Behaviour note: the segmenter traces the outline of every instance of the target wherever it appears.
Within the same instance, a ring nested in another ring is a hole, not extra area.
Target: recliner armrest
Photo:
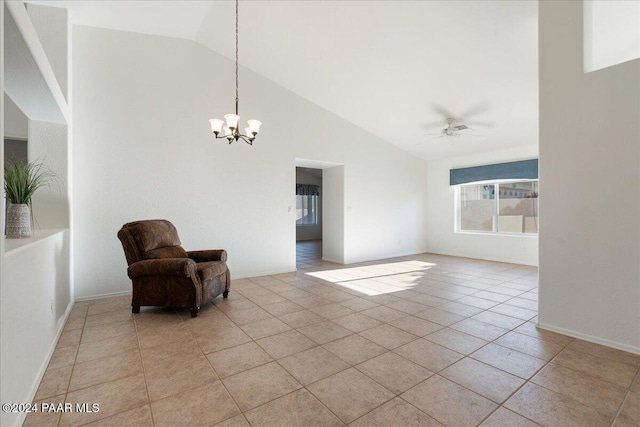
[[[165,258],[161,259],[152,259],[139,261],[130,265],[127,270],[129,278],[132,279],[143,276],[168,276],[191,277],[196,274],[196,264],[194,260],[187,258]]]
[[[207,250],[191,251],[187,251],[188,256],[196,262],[221,261],[226,262],[227,258],[227,254],[226,250],[220,249],[215,250]]]

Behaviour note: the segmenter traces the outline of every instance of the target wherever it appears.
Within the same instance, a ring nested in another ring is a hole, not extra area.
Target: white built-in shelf
[[[3,237],[4,241],[5,255],[10,255],[29,248],[36,245],[40,242],[64,232],[68,231],[68,229],[50,229],[46,230],[33,230],[32,237],[28,238],[14,239],[10,239]]]
[[[68,124],[70,115],[68,105],[33,24],[22,1],[5,1],[4,28],[4,89],[7,94],[30,120]]]

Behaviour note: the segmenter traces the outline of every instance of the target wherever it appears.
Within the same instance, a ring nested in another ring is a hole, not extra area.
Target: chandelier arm
[[[252,141],[247,137],[244,135],[240,135],[239,137],[245,142],[250,145],[252,145],[253,141]]]
[[[242,138],[246,141],[248,139],[255,139],[257,135],[255,136],[251,136],[242,134],[238,134],[237,136],[240,138]],[[213,134],[216,139],[226,139],[230,136],[227,135],[224,135],[220,133],[217,135]],[[235,140],[236,135],[231,135],[233,136],[232,137],[232,139]]]

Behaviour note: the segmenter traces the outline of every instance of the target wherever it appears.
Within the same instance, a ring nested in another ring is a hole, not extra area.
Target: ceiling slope
[[[240,63],[248,68],[405,150],[426,160],[464,155],[538,144],[537,3],[529,1],[395,1],[240,1]],[[230,58],[235,54],[234,1],[195,2],[191,1],[112,1],[74,2],[62,1],[54,4],[72,9],[73,23],[194,40]],[[427,135],[445,127],[445,116],[452,116],[472,128],[469,132],[485,135],[484,139],[469,138],[435,139]]]

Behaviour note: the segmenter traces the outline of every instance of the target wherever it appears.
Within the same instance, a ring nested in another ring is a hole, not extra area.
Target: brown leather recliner
[[[214,300],[221,292],[226,299],[230,288],[230,273],[226,264],[227,254],[225,250],[185,251],[182,247],[177,231],[173,224],[166,220],[145,220],[125,224],[117,234],[123,246],[128,266],[128,275],[133,284],[132,313],[139,313],[141,306],[155,306],[186,307],[190,309],[192,317],[196,317],[202,301]]]

